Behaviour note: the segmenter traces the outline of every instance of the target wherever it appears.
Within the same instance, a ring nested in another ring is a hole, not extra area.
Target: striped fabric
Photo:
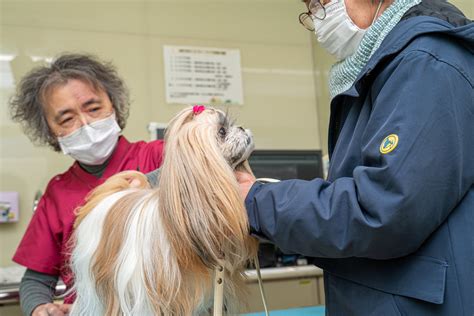
[[[55,288],[58,280],[58,276],[53,276],[27,269],[22,279],[20,286],[20,302],[23,315],[30,316],[37,306],[53,302]]]

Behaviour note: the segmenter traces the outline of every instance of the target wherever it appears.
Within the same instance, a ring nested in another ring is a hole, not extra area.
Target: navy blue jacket
[[[274,184],[254,184],[245,200],[252,232],[273,242],[285,252],[315,257],[315,263],[325,270],[326,307],[328,315],[474,315],[474,22],[454,25],[453,18],[442,19],[442,10],[433,10],[434,14],[415,14],[412,9],[388,35],[360,74],[353,87],[332,99],[329,138],[330,166],[328,180],[316,179],[311,181],[289,180]]]

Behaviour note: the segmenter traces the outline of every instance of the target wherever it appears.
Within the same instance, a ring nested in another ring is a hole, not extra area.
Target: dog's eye
[[[226,129],[223,127],[222,126],[219,130],[219,132],[218,132],[220,137],[224,138],[226,135]]]

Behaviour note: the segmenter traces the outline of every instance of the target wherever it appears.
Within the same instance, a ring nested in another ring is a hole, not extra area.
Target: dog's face
[[[218,122],[217,127],[217,132],[218,142],[222,152],[223,156],[232,168],[234,168],[245,160],[247,160],[254,149],[254,143],[251,131],[235,124],[223,111],[217,111]]]

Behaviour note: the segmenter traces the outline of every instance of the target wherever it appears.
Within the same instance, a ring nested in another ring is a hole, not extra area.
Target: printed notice
[[[236,49],[230,49],[199,47],[175,46],[164,46],[165,77],[166,91],[166,102],[171,103],[198,104],[198,103],[211,104],[243,104],[243,98],[240,57],[240,51]]]

